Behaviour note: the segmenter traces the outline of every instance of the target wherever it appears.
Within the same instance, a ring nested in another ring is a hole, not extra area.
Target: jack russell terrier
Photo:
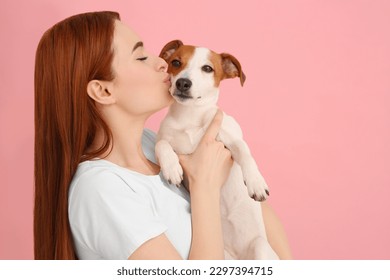
[[[218,109],[217,104],[219,93],[219,85],[222,79],[239,77],[242,86],[246,78],[237,59],[231,55],[226,53],[218,54],[206,48],[185,45],[179,40],[175,40],[166,44],[159,55],[168,63],[168,71],[171,75],[171,86],[169,90],[175,101],[170,107],[167,115],[162,122],[158,132],[155,150],[163,175],[167,181],[180,187],[183,177],[183,170],[179,162],[178,154],[189,154],[193,153]],[[268,186],[260,173],[247,145],[244,141],[240,127],[234,119],[224,113],[222,124],[217,140],[222,142],[231,152],[234,162],[229,176],[221,190],[221,216],[223,229],[225,254],[225,259],[279,259],[268,243],[262,216],[260,201],[265,200],[269,194]]]

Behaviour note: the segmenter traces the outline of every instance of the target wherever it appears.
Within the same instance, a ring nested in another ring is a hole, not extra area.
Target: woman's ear
[[[90,97],[97,102],[101,104],[106,105],[114,104],[116,100],[115,100],[114,96],[110,93],[106,85],[102,81],[96,80],[92,80],[88,83],[87,88],[87,92]]]

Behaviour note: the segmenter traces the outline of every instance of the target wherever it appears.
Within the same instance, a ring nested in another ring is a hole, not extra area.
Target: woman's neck
[[[145,155],[142,148],[142,138],[144,126],[146,120],[135,120],[135,119],[128,122],[117,122],[107,123],[111,130],[112,134],[112,142],[110,147],[106,153],[101,155],[100,158],[107,160],[120,166],[147,175],[154,175],[158,174],[160,170],[159,166],[148,160]],[[104,140],[102,130],[98,130],[95,140],[92,146],[93,148],[97,148],[101,146]]]

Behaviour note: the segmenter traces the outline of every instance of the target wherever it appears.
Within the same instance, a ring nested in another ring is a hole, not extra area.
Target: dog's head
[[[170,89],[171,95],[175,98],[177,102],[186,105],[202,105],[211,103],[216,104],[218,97],[220,81],[224,79],[239,77],[242,86],[246,78],[241,68],[239,61],[232,55],[225,53],[218,54],[206,48],[197,47],[183,44],[180,40],[175,40],[166,44],[160,53],[160,57],[164,59],[168,64],[168,71],[171,75],[171,81],[172,85]]]

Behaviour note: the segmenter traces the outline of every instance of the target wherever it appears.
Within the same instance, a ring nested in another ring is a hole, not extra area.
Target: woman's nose
[[[168,66],[167,62],[163,59],[159,57],[158,56],[157,69],[158,71],[163,72],[167,72]]]

